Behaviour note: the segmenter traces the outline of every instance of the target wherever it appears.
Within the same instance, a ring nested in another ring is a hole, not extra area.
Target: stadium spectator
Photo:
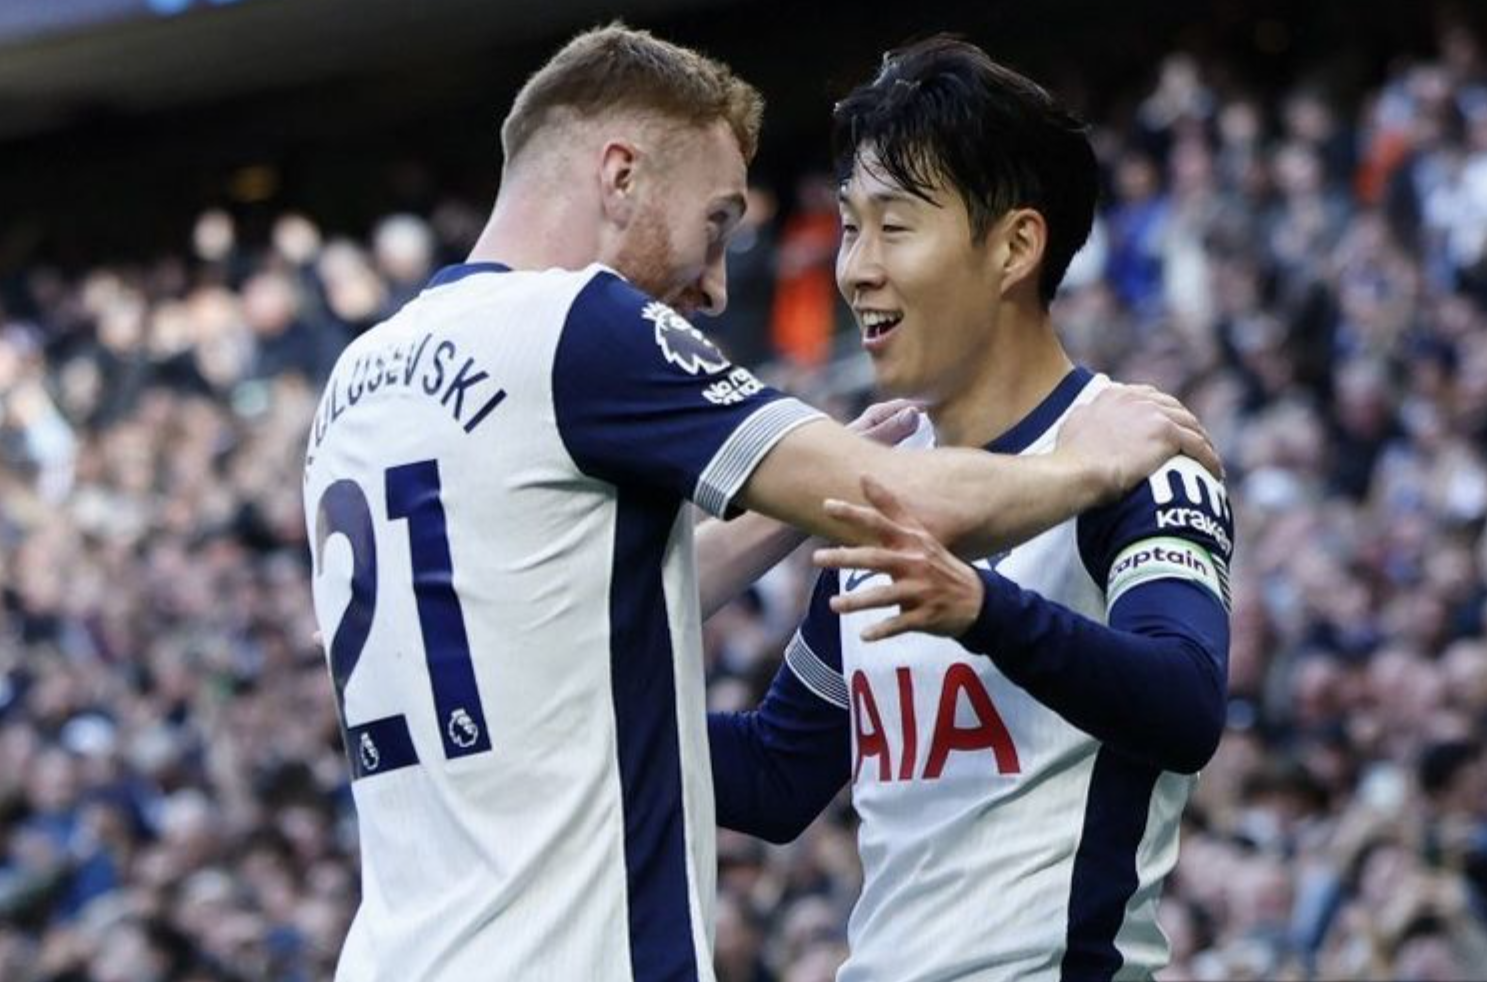
[[[1481,747],[1487,734],[1487,275],[1472,221],[1487,160],[1481,39],[1451,27],[1433,60],[1400,60],[1353,98],[1324,83],[1325,64],[1301,65],[1306,83],[1244,86],[1210,58],[1193,63],[1202,127],[1168,123],[1162,140],[1113,115],[1095,136],[1108,179],[1128,152],[1147,155],[1146,190],[1169,203],[1169,232],[1133,306],[1110,278],[1073,278],[1054,311],[1076,360],[1127,379],[1153,379],[1187,399],[1225,452],[1237,523],[1229,733],[1195,791],[1162,917],[1175,951],[1170,977],[1471,977],[1487,966]],[[319,232],[308,257],[290,222],[278,244],[253,242],[221,211],[182,238],[177,256],[157,267],[26,268],[0,315],[0,979],[24,981],[163,977],[202,981],[328,978],[355,901],[355,831],[328,679],[313,634],[297,482],[313,400],[299,369],[264,373],[243,290],[255,275],[281,276],[313,325],[325,310],[345,337],[372,321],[398,286],[372,259],[372,245]],[[728,957],[760,979],[831,978],[857,882],[850,814],[837,804],[800,844],[776,848],[720,843]],[[809,584],[808,569],[784,567],[706,632],[716,706],[752,705],[768,681]],[[810,401],[851,411],[862,376],[850,362],[788,377]],[[442,254],[462,255],[458,201],[430,219]]]

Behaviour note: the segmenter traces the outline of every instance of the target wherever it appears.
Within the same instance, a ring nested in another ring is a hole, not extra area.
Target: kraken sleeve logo
[[[641,316],[653,322],[655,341],[666,359],[691,375],[716,373],[728,367],[730,362],[703,334],[665,304],[653,301],[642,310]]]
[[[1179,456],[1151,475],[1148,482],[1156,508],[1155,515],[1156,529],[1170,534],[1185,530],[1207,537],[1218,547],[1218,555],[1225,560],[1232,552],[1232,507],[1223,484],[1193,459]]]

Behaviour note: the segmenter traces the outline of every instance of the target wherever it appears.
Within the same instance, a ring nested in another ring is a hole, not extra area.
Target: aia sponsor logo
[[[913,672],[907,666],[895,669],[896,703],[884,703],[889,694],[875,691],[869,677],[861,670],[854,671],[850,680],[851,716],[853,724],[854,782],[863,776],[882,782],[940,779],[952,754],[986,754],[988,770],[999,775],[1016,775],[1022,772],[1017,747],[985,684],[969,664],[958,662],[948,665],[939,681],[940,692],[927,751],[921,758]],[[897,709],[897,740],[885,725],[884,713]]]

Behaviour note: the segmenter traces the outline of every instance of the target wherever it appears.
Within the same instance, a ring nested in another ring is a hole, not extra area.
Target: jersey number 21
[[[388,522],[406,521],[410,548],[413,589],[444,756],[452,760],[492,749],[471,660],[469,643],[459,599],[453,587],[453,571],[437,461],[427,460],[388,469],[384,474]],[[416,764],[418,760],[404,714],[358,723],[346,718],[345,689],[358,664],[371,631],[379,590],[375,525],[366,494],[358,483],[344,478],[331,484],[322,495],[316,511],[315,566],[322,573],[325,542],[336,533],[346,537],[352,553],[351,598],[330,642],[330,664],[345,745],[354,780]]]

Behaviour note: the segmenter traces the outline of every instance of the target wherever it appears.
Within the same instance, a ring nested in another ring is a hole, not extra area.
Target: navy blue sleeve
[[[799,836],[847,782],[850,771],[850,735],[845,686],[841,673],[840,636],[836,616],[826,604],[836,589],[836,574],[830,571],[819,576],[808,615],[787,650],[786,657],[759,709],[742,713],[711,713],[708,722],[718,825],[775,842],[788,842]]]
[[[979,571],[986,589],[980,617],[961,640],[968,649],[989,655],[1007,677],[1072,724],[1104,742],[1166,770],[1193,774],[1212,757],[1223,731],[1227,697],[1229,566],[1233,535],[1232,513],[1223,486],[1193,461],[1178,457],[1119,501],[1079,518],[1078,543],[1085,567],[1106,595],[1109,625],[1102,625],[1026,590],[997,573]]]
[[[1229,605],[1229,564],[1233,547],[1233,515],[1224,485],[1189,457],[1176,457],[1118,501],[1081,515],[1077,522],[1079,551],[1085,567],[1096,584],[1106,592],[1107,607],[1112,607],[1129,588],[1158,579],[1189,580],[1212,590],[1226,609]]]
[[[1116,602],[1107,627],[1021,588],[996,572],[977,570],[986,588],[980,617],[960,641],[967,649],[988,655],[1007,677],[1073,725],[1106,743],[1165,770],[1192,774],[1206,764],[1216,749],[1224,727],[1229,634],[1227,612],[1211,592],[1189,581],[1159,580],[1134,587]]]
[[[558,429],[571,456],[584,473],[618,485],[641,485],[690,499],[713,515],[722,516],[759,461],[788,430],[821,414],[763,384],[745,368],[732,366],[716,347],[682,317],[610,272],[599,272],[580,290],[568,313],[553,361],[553,400]]]

